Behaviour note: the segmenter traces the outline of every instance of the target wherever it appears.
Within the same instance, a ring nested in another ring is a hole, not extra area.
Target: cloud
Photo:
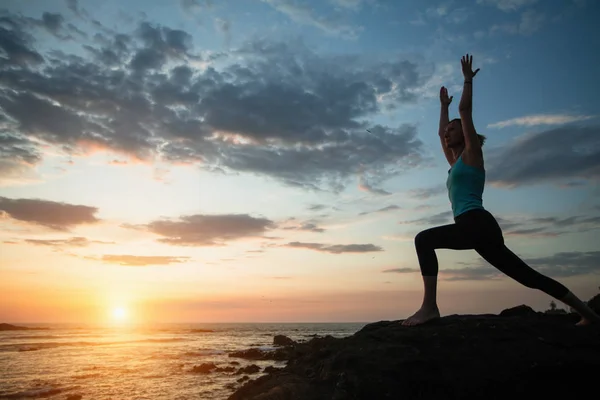
[[[447,281],[483,280],[495,280],[500,279],[506,276],[494,267],[490,266],[486,266],[484,267],[469,267],[454,269],[441,269],[440,271],[441,279]]]
[[[78,0],[65,0],[67,7],[73,14],[82,19],[90,18],[86,10],[79,7]]]
[[[187,262],[190,258],[188,257],[160,256],[147,256],[125,255],[103,255],[102,257],[98,258],[87,257],[90,259],[96,259],[108,263],[126,266],[142,266],[175,264]]]
[[[420,272],[420,269],[410,268],[395,268],[391,269],[386,269],[381,272],[385,273],[411,273]]]
[[[486,125],[489,128],[503,128],[509,126],[527,126],[550,125],[560,125],[569,123],[582,121],[595,118],[595,116],[578,115],[580,116],[561,114],[539,114],[535,115],[532,115],[515,118]]]
[[[413,220],[407,221],[400,221],[399,224],[423,225],[430,226],[437,226],[441,225],[454,223],[452,211],[446,211],[440,213]]]
[[[52,240],[29,239],[25,239],[26,243],[35,245],[44,246],[48,246],[57,248],[70,247],[87,247],[93,244],[115,244],[115,242],[106,242],[102,241],[90,240],[84,237],[72,237],[68,239]]]
[[[554,278],[563,278],[593,274],[595,275],[600,274],[600,251],[585,251],[583,252],[564,252],[545,257],[523,258],[523,261],[531,267],[544,275]],[[488,265],[479,267],[470,267],[455,269],[440,269],[441,279],[449,281],[466,280],[485,280],[510,279],[504,274],[489,264]]]
[[[450,281],[477,280],[494,280],[499,279],[504,275],[496,269],[490,266],[480,267],[471,267],[447,269],[439,269],[439,280]],[[416,268],[395,268],[393,269],[388,269],[381,271],[384,273],[397,273],[401,274],[420,273],[420,269]]]
[[[16,220],[47,227],[56,230],[67,230],[72,227],[77,225],[98,223],[100,221],[93,215],[97,213],[98,209],[94,207],[84,206],[37,199],[11,199],[0,196],[0,211],[10,218]]]
[[[318,243],[291,242],[283,246],[294,248],[304,248],[322,252],[330,253],[334,254],[349,253],[360,253],[373,252],[384,251],[381,247],[370,244],[327,245]]]
[[[286,230],[291,230],[308,231],[312,232],[321,233],[325,231],[325,229],[318,227],[317,222],[313,220],[302,222],[295,222],[295,217],[286,223],[291,223],[291,226],[282,226],[279,228]]]
[[[8,126],[4,127],[0,127],[0,177],[0,183],[4,183],[24,175],[36,164],[41,161],[42,157],[35,143],[26,137],[13,135],[9,131]]]
[[[554,277],[567,277],[590,274],[600,274],[600,251],[583,251],[581,252],[565,252],[557,253],[551,256],[524,259],[524,261],[542,273]]]
[[[438,195],[447,193],[447,188],[443,185],[437,185],[437,186],[426,188],[420,188],[411,190],[407,192],[407,195],[413,198],[421,200],[429,199]]]
[[[322,210],[326,208],[328,208],[328,206],[321,204],[315,204],[308,206],[308,210],[313,211],[318,211]]]
[[[228,242],[245,238],[252,238],[261,237],[266,231],[275,227],[273,221],[265,218],[256,218],[246,214],[236,214],[206,215],[199,214],[195,215],[183,216],[176,220],[159,220],[153,221],[146,225],[133,226],[124,224],[124,228],[143,229],[160,236],[159,241],[168,244],[186,246],[219,246],[224,245]]]
[[[360,216],[365,215],[373,213],[384,213],[389,211],[393,211],[397,210],[402,208],[401,207],[396,205],[390,205],[376,210],[374,211],[367,211],[359,213]]]
[[[216,27],[217,31],[223,35],[225,39],[225,43],[227,47],[229,47],[231,42],[231,22],[228,20],[219,18],[215,18],[214,22]]]
[[[600,125],[593,126],[566,126],[527,135],[522,137],[498,151],[490,154],[488,158],[488,181],[497,186],[514,187],[546,182],[557,183],[566,179],[570,180],[577,179],[588,181],[597,181],[600,177]]]
[[[538,1],[536,0],[477,0],[477,3],[480,4],[488,5],[496,7],[501,10],[506,12],[519,10],[524,7],[532,5]]]
[[[0,15],[0,58],[6,66],[17,66],[36,65],[41,63],[45,60],[37,51],[33,49],[32,44],[34,40],[33,36],[24,29],[28,26],[22,18]]]
[[[490,27],[490,33],[502,32],[515,35],[517,34],[524,35],[531,35],[541,28],[546,19],[545,15],[536,12],[532,10],[529,10],[522,13],[519,23],[495,24]]]
[[[316,27],[329,34],[350,38],[357,38],[360,28],[350,26],[333,19],[327,18],[317,15],[315,11],[306,4],[300,4],[296,1],[290,0],[261,0],[270,5],[278,11],[286,15],[295,22]],[[353,2],[341,1],[348,4]]]
[[[517,220],[519,221],[510,221],[500,217],[496,217],[503,231],[505,236],[553,237],[570,233],[583,232],[598,229],[600,228],[600,216],[588,216],[580,216],[558,217],[554,216],[548,217],[533,217]]]
[[[360,9],[362,1],[363,0],[331,0],[332,3],[343,8],[352,10],[356,11],[356,10]]]
[[[372,185],[365,181],[365,179],[361,176],[359,176],[359,184],[358,186],[359,190],[371,193],[376,195],[380,195],[385,196],[389,195],[392,193],[382,189],[373,187]]]
[[[48,58],[42,68],[31,65],[45,61],[31,45],[34,41],[21,29],[25,22],[9,15],[9,23],[0,24],[9,34],[0,36],[0,43],[6,62],[0,64],[0,119],[10,124],[10,140],[17,144],[0,149],[6,156],[0,166],[16,174],[40,162],[42,146],[49,147],[66,155],[86,155],[94,151],[105,151],[151,163],[158,159],[166,163],[200,164],[205,170],[255,174],[269,177],[287,185],[304,189],[340,191],[362,171],[369,171],[364,177],[369,187],[375,188],[385,180],[419,166],[428,157],[413,125],[375,126],[366,134],[367,120],[382,110],[416,102],[424,96],[423,91],[432,74],[405,59],[370,60],[360,55],[319,55],[300,42],[252,41],[226,53],[197,55],[188,32],[143,22],[132,34],[113,33],[102,30],[94,35],[94,41],[84,45],[84,55],[70,55],[47,49]],[[218,57],[219,69],[214,64]]]
[[[54,36],[62,40],[74,39],[65,32],[66,28],[64,24],[64,17],[58,13],[54,13],[44,12],[41,19],[40,24],[45,29]]]
[[[556,237],[567,234],[583,232],[600,229],[600,216],[589,215],[579,216],[578,215],[565,217],[553,216],[546,217],[535,216],[529,217],[508,219],[498,215],[494,215],[503,232],[503,237],[522,237],[537,238]],[[451,212],[448,211],[409,221],[401,221],[400,224],[432,227],[454,223]],[[387,240],[412,241],[418,232],[382,236]]]
[[[189,13],[197,13],[213,7],[213,0],[180,0],[180,4],[184,12]]]

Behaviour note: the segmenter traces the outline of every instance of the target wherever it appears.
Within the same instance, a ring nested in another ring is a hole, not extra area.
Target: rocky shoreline
[[[600,371],[600,326],[577,327],[573,325],[580,319],[574,314],[556,314],[537,312],[523,305],[502,311],[499,315],[450,315],[422,326],[405,327],[398,321],[385,321],[369,324],[353,335],[345,338],[321,337],[302,343],[290,342],[279,337],[280,348],[274,352],[266,353],[252,349],[229,356],[251,359],[289,360],[284,368],[270,370],[266,375],[247,381],[230,396],[227,400],[322,400],[395,399],[457,399],[472,398],[503,399],[517,395],[556,398],[560,396],[585,396],[591,388],[581,384]]]

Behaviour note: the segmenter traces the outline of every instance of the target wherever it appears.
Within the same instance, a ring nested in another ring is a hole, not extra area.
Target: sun
[[[126,309],[122,307],[116,307],[113,311],[112,313],[113,317],[116,321],[123,321],[127,320],[127,318],[128,314]]]

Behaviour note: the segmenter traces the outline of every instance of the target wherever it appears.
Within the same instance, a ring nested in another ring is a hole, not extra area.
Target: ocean
[[[246,375],[253,380],[263,374],[266,366],[285,367],[286,361],[259,361],[230,357],[228,353],[254,348],[274,350],[273,336],[284,335],[296,341],[306,341],[315,336],[347,337],[360,330],[367,323],[249,323],[241,324],[227,323],[213,324],[156,324],[150,327],[105,327],[77,324],[16,324],[21,326],[50,328],[46,330],[0,331],[0,399],[62,399],[75,398],[100,400],[143,399],[168,399],[172,400],[199,399],[224,400],[243,384],[239,379]],[[233,367],[236,371],[201,373],[191,371],[192,367],[211,362],[220,368]],[[237,370],[253,364],[260,366],[260,372],[252,374],[236,374]]]

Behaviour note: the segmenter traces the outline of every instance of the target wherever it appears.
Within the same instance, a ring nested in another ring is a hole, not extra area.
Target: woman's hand
[[[451,104],[453,96],[450,96],[449,98],[447,89],[443,85],[440,90],[440,99],[441,105],[445,106],[449,106]]]
[[[474,71],[472,69],[472,62],[473,56],[471,55],[469,59],[469,54],[465,55],[467,56],[463,56],[461,60],[462,70],[465,81],[471,81],[475,76],[480,69],[479,68]]]

